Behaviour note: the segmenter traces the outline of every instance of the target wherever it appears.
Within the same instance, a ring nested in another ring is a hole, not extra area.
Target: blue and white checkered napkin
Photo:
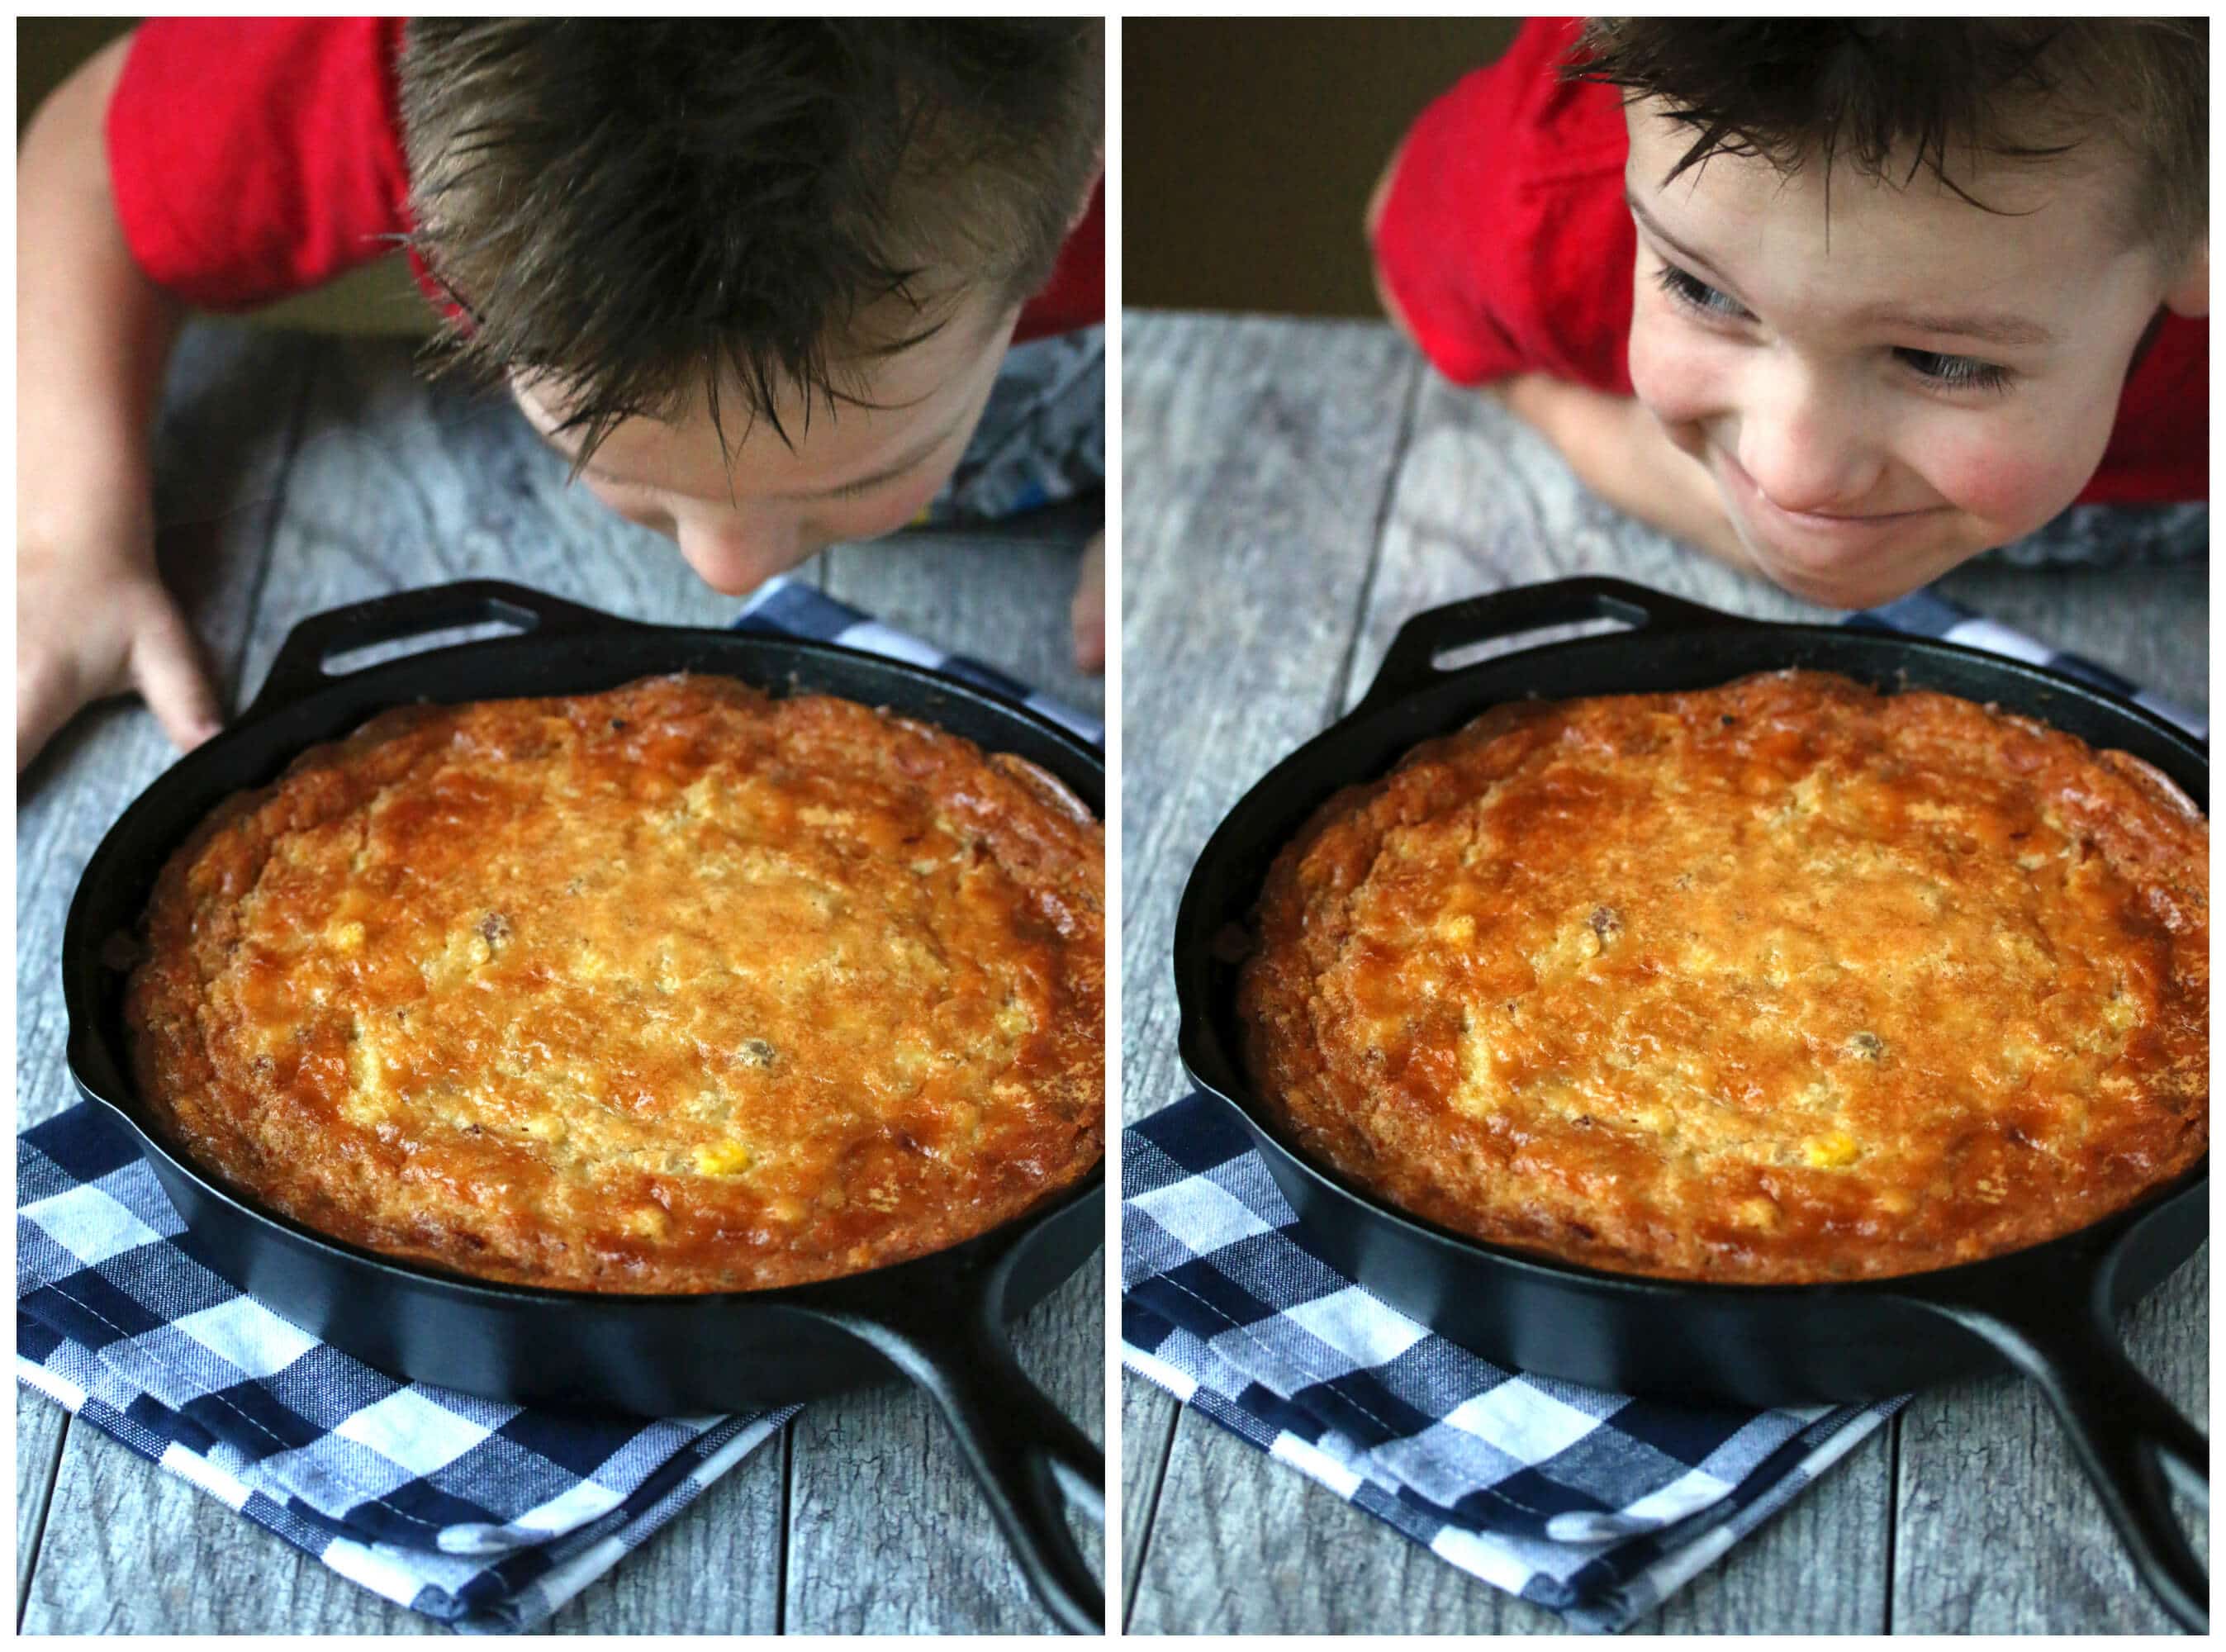
[[[531,1629],[633,1550],[780,1427],[797,1409],[650,1420],[531,1410],[387,1378],[283,1320],[211,1271],[132,1143],[90,1103],[81,1103],[18,1138],[18,1379],[367,1589],[463,1631],[506,1632]],[[951,658],[802,585],[782,580],[748,607],[741,624],[828,639],[944,669],[1015,696],[1093,737],[1097,726],[981,665]]]
[[[1124,1132],[1123,1173],[1123,1352],[1127,1367],[1478,1579],[1558,1612],[1575,1629],[1612,1632],[1645,1615],[1852,1450],[1905,1402],[1765,1411],[1643,1401],[1504,1369],[1455,1346],[1371,1295],[1316,1255],[1242,1128],[1218,1102],[1192,1095]],[[2065,658],[1926,592],[1849,621],[1968,642],[2134,692],[2101,666]],[[2202,721],[2142,694],[2141,702],[2200,733]]]
[[[836,643],[918,664],[1014,700],[1096,745],[1105,744],[1102,721],[1039,692],[996,668],[966,656],[949,653],[882,623],[855,608],[787,575],[772,579],[752,594],[735,624],[737,629],[762,631]]]

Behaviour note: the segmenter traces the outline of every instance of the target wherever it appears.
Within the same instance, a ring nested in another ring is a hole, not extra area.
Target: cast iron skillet
[[[397,704],[587,692],[679,670],[728,674],[774,691],[824,691],[894,709],[1037,763],[1103,815],[1103,759],[1072,734],[1009,702],[912,665],[815,641],[636,624],[510,584],[480,581],[403,593],[311,617],[291,631],[254,702],[232,728],[165,772],[124,814],[92,855],[72,902],[62,944],[70,1070],[79,1089],[129,1129],[190,1230],[188,1242],[206,1265],[291,1320],[384,1372],[505,1401],[658,1416],[730,1410],[805,1399],[901,1373],[925,1389],[950,1426],[1032,1586],[1064,1629],[1090,1634],[1103,1630],[1103,1595],[1065,1522],[1067,1505],[1103,1521],[1103,1455],[1016,1364],[1006,1325],[1075,1272],[1103,1241],[1103,1172],[976,1239],[923,1258],[843,1279],[760,1293],[626,1296],[487,1283],[398,1261],[324,1237],[222,1187],[161,1145],[130,1083],[115,937],[133,933],[162,864],[193,827],[229,794],[270,782],[294,756]],[[437,649],[334,677],[322,668],[328,656],[370,645],[489,620],[512,623],[525,633]]]
[[[1361,704],[1276,766],[1236,805],[1200,853],[1179,910],[1173,947],[1183,1060],[1194,1082],[1235,1109],[1309,1235],[1331,1261],[1409,1315],[1496,1363],[1617,1391],[1762,1406],[1867,1401],[2007,1365],[2040,1384],[2143,1579],[2179,1623],[2199,1632],[2208,1621],[2206,1571],[2172,1516],[2164,1474],[2207,1506],[2207,1440],[2127,1361],[2112,1319],[2191,1255],[2207,1233],[2207,1160],[2133,1207],[2070,1236],[1995,1259],[1913,1276],[1848,1285],[1749,1287],[1657,1280],[1565,1264],[1478,1242],[1408,1215],[1294,1151],[1253,1095],[1243,1065],[1234,1002],[1237,930],[1245,930],[1268,865],[1320,803],[1342,786],[1380,775],[1409,748],[1507,700],[1699,689],[1759,670],[1799,666],[1836,671],[1881,688],[1925,687],[1993,703],[2150,762],[2208,810],[2207,748],[2133,703],[2037,667],[1948,644],[1842,627],[1753,623],[1613,579],[1585,578],[1503,591],[1428,611],[1404,625]],[[1606,619],[1638,629],[1529,649],[1452,671],[1434,664],[1446,651],[1555,625]]]

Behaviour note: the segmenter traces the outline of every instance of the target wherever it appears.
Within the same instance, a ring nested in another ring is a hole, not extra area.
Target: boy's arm
[[[188,747],[216,731],[221,719],[192,633],[158,578],[154,558],[150,423],[183,308],[143,274],[126,245],[111,194],[104,136],[105,116],[122,68],[128,39],[102,50],[55,91],[33,120],[18,149],[18,772],[69,716],[91,700],[137,687],[175,741]]]
[[[1551,442],[1586,487],[1625,512],[1743,571],[1754,572],[1706,467],[1671,443],[1653,416],[1638,401],[1532,372],[1502,379],[1483,388]]]

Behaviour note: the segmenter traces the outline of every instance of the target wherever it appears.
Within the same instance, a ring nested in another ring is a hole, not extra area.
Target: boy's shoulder
[[[158,283],[204,308],[244,308],[313,287],[388,251],[407,221],[408,174],[399,135],[396,69],[403,19],[375,18],[153,18],[136,30],[105,124],[110,176],[120,223],[137,262]]]
[[[1578,40],[1576,19],[1530,19],[1500,59],[1464,77],[1420,115],[1405,138],[1374,238],[1377,265],[1420,346],[1441,372],[1459,384],[1477,384],[1524,371],[1542,371],[1620,394],[1631,393],[1621,343],[1629,325],[1629,280],[1602,281],[1603,271],[1629,268],[1634,235],[1622,200],[1628,141],[1619,95],[1613,88],[1561,77]]]
[[[1604,172],[1621,173],[1629,145],[1619,94],[1614,87],[1564,79],[1562,70],[1577,54],[1581,18],[1530,18],[1523,22],[1506,52],[1490,64],[1466,75],[1423,117],[1444,128],[1443,137],[1463,139],[1472,149],[1487,146],[1504,161],[1504,174],[1518,188],[1549,187],[1557,181],[1592,178]]]

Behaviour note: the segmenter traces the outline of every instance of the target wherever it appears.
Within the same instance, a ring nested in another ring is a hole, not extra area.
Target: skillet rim
[[[1178,906],[1173,949],[1178,1002],[1178,1055],[1191,1083],[1237,1115],[1244,1129],[1326,1191],[1419,1241],[1467,1254],[1452,1259],[1532,1274],[1549,1282],[1630,1296],[1672,1290],[1725,1302],[1765,1303],[1829,1295],[1898,1296],[1952,1295],[1983,1272],[2036,1267],[2053,1247],[2080,1250],[2083,1277],[2112,1262],[2149,1220],[2207,1187],[2209,1150],[2177,1176],[2084,1225],[2011,1250],[1922,1271],[1861,1279],[1746,1283],[1618,1272],[1475,1238],[1406,1211],[1294,1147],[1257,1101],[1238,1058],[1209,1029],[1215,1054],[1240,1083],[1226,1086],[1201,1070],[1194,1038],[1217,1018],[1199,999],[1211,976],[1214,936],[1192,903],[1204,898],[1199,875],[1216,857],[1229,859],[1237,846],[1222,841],[1231,824],[1278,776],[1301,771],[1319,747],[1406,715],[1415,702],[1470,677],[1503,671],[1514,661],[1582,651],[1604,652],[1651,635],[1663,643],[1723,630],[1749,640],[1815,639],[1839,643],[1859,641],[1900,653],[1941,656],[1976,664],[1990,675],[2032,680],[2129,719],[2185,750],[2209,777],[2208,742],[2122,695],[2033,662],[1947,640],[1869,627],[1750,619],[1619,578],[1607,581],[1683,611],[1708,615],[1556,640],[1501,652],[1465,666],[1437,670],[1383,698],[1373,681],[1351,708],[1268,768],[1226,810],[1195,857]],[[1345,786],[1366,784],[1390,772],[1389,766],[1315,782],[1301,818]],[[1401,753],[1513,699],[1544,696],[1499,696],[1463,707],[1453,722],[1407,737]],[[2166,774],[2165,778],[2209,820],[2209,803]],[[1462,605],[1460,600],[1420,610],[1402,623],[1409,626]],[[1795,665],[1739,669],[1713,686]],[[1479,594],[1498,597],[1565,581],[1545,581]],[[1249,882],[1255,905],[1266,861]],[[1596,694],[1666,692],[1631,687]],[[2015,711],[2061,733],[2049,720]],[[2203,1230],[2210,1230],[2205,1197]]]
[[[991,1268],[1056,1217],[1104,1193],[1106,1148],[1077,1180],[1055,1189],[1004,1222],[944,1247],[874,1267],[755,1291],[681,1292],[592,1291],[481,1278],[378,1252],[323,1233],[236,1190],[175,1151],[149,1124],[122,1050],[103,1049],[127,1094],[122,1099],[102,1093],[85,1071],[80,1052],[88,1041],[108,1046],[101,1005],[81,1003],[80,983],[91,972],[71,967],[74,959],[98,959],[105,937],[94,936],[86,906],[93,874],[124,823],[155,794],[197,766],[207,768],[238,737],[327,697],[348,701],[399,683],[417,683],[417,692],[385,696],[349,714],[351,729],[386,710],[420,702],[451,705],[534,695],[445,696],[422,679],[467,654],[563,646],[598,639],[638,643],[661,639],[676,649],[691,641],[729,651],[823,657],[908,681],[930,692],[958,695],[1058,743],[1095,772],[1099,796],[1095,804],[1053,776],[1103,828],[1106,752],[1047,715],[1000,690],[908,660],[825,639],[716,626],[669,626],[612,614],[506,581],[464,581],[514,591],[595,618],[446,645],[324,677],[314,689],[279,703],[263,704],[296,633],[363,605],[346,604],[305,616],[290,628],[240,719],[153,777],[118,812],[89,855],[65,915],[60,954],[66,1028],[65,1064],[75,1090],[126,1128],[141,1154],[152,1153],[234,1217],[272,1229],[315,1251],[327,1266],[376,1268],[410,1283],[484,1300],[548,1306],[625,1304],[659,1305],[669,1312],[692,1305],[855,1312],[854,1304],[811,1299],[868,1280],[881,1289],[903,1269],[950,1273]],[[344,730],[286,748],[262,785],[272,784],[302,753],[347,736]],[[785,670],[755,686],[777,696],[830,690],[802,688]],[[696,667],[647,668],[620,683],[670,674],[734,675]],[[883,703],[873,708],[954,733],[929,715]],[[185,820],[169,846],[173,852],[202,816]],[[396,594],[423,597],[446,588],[423,588]]]

